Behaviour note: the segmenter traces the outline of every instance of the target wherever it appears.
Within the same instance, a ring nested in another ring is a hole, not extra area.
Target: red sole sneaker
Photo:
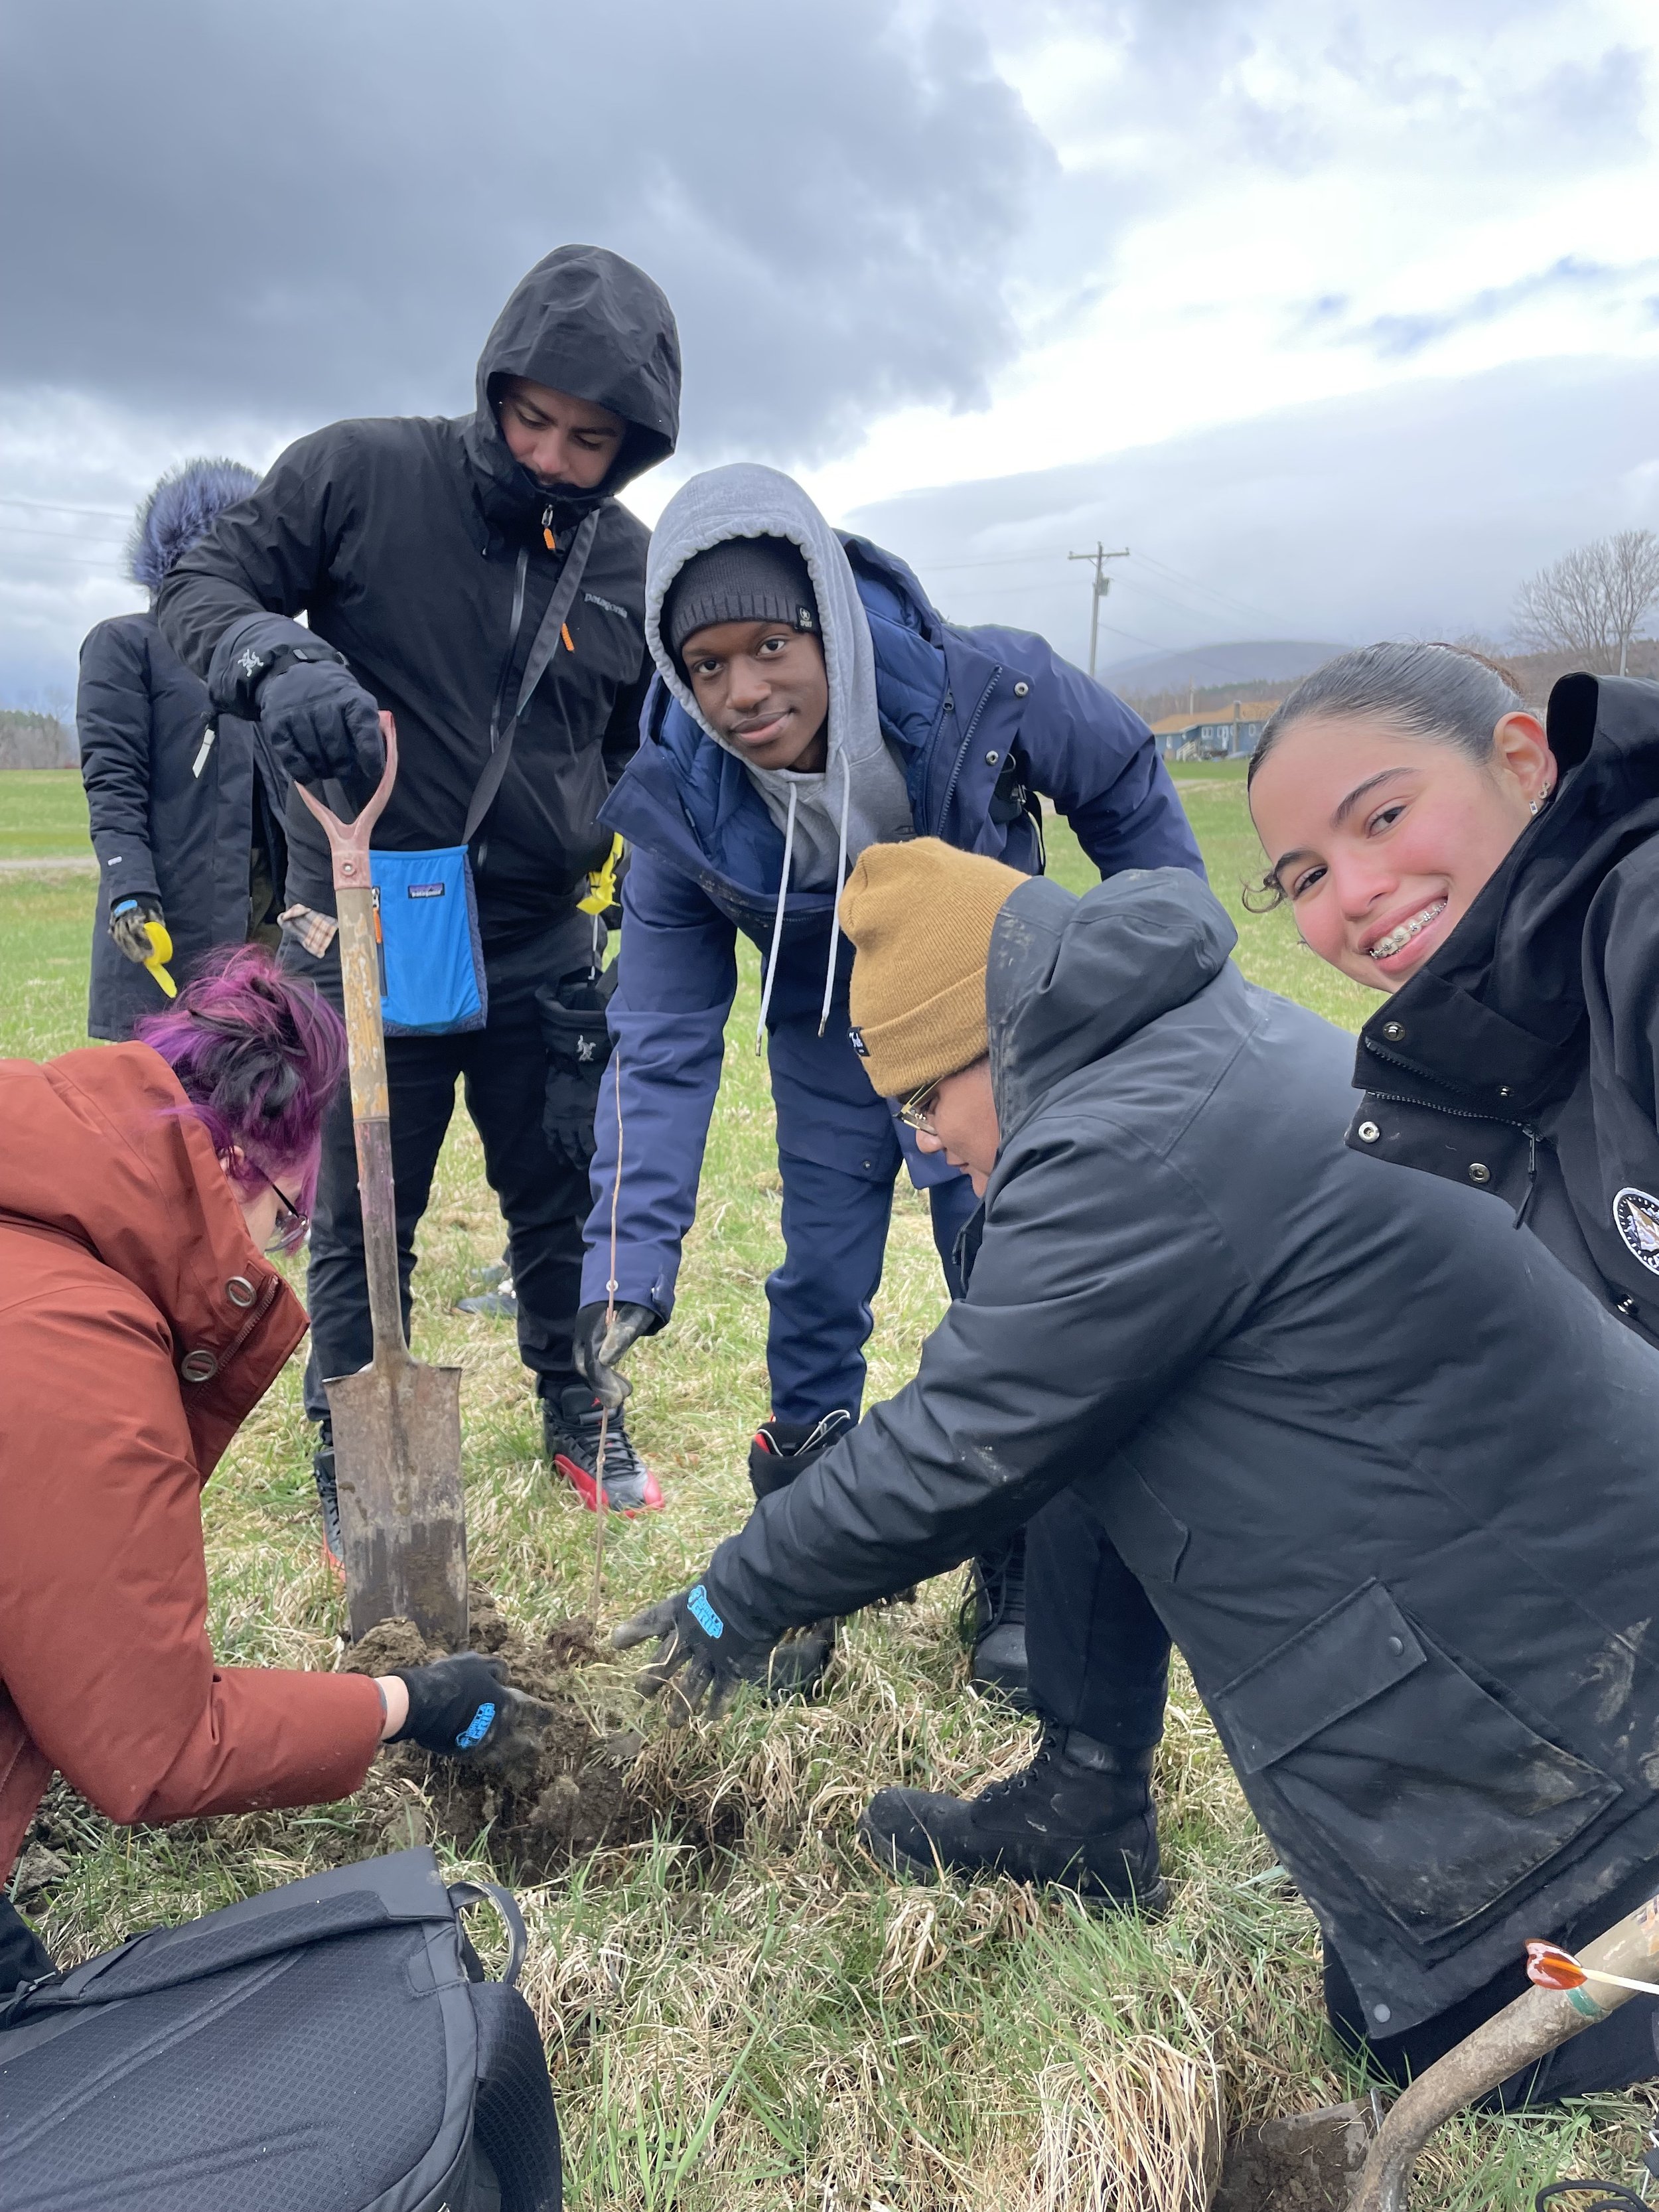
[[[587,1511],[599,1510],[598,1486],[592,1476],[579,1463],[564,1454],[554,1454],[554,1466],[573,1488]],[[636,1517],[641,1511],[663,1510],[665,1502],[653,1474],[647,1470],[642,1503],[638,1506],[616,1507],[607,1505],[609,1510],[621,1512],[624,1517]]]

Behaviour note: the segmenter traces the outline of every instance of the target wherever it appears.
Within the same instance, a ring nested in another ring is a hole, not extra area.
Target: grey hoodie
[[[836,888],[866,845],[911,836],[914,821],[902,771],[882,738],[878,713],[873,651],[866,617],[845,551],[835,533],[803,489],[787,475],[757,464],[734,464],[693,477],[670,500],[653,533],[647,564],[646,635],[655,665],[675,698],[715,743],[740,760],[786,840],[789,876],[800,890]],[[824,771],[812,775],[754,767],[706,720],[660,635],[660,616],[666,595],[678,571],[696,554],[730,538],[775,537],[796,544],[806,562],[817,604],[829,689],[828,757]]]

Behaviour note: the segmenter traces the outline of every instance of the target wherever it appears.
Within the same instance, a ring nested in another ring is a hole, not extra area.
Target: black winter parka
[[[165,995],[147,969],[125,958],[107,933],[110,905],[146,892],[160,898],[174,950],[169,972],[182,984],[210,949],[246,941],[250,921],[250,858],[256,839],[281,868],[281,823],[289,784],[254,725],[211,711],[206,688],[167,646],[151,612],[112,617],[93,628],[82,648],[76,722],[100,882],[92,955],[88,1030],[94,1037],[125,1041],[138,1018],[164,1010]]]
[[[1003,1137],[970,1287],[927,1341],[916,1378],[719,1547],[705,1581],[712,1603],[743,1640],[860,1606],[988,1547],[1067,1484],[1099,1519],[1185,1655],[1253,1808],[1345,1964],[1377,2033],[1393,2035],[1443,2009],[1659,1855],[1659,1668],[1649,1632],[1659,1582],[1659,1357],[1611,1319],[1548,1252],[1473,1189],[1376,1170],[1343,1146],[1351,1040],[1313,1015],[1247,983],[1226,957],[1235,933],[1212,895],[1184,871],[1121,873],[1078,900],[1042,878],[1015,890],[994,927],[987,988],[992,1072]]]
[[[520,720],[507,775],[471,848],[484,940],[524,936],[569,908],[581,878],[609,848],[596,813],[632,751],[650,668],[642,629],[646,528],[613,495],[674,449],[681,374],[677,332],[665,295],[639,269],[604,249],[573,246],[550,254],[525,277],[504,308],[477,363],[476,412],[465,417],[345,421],[300,440],[282,455],[253,495],[228,512],[166,579],[158,606],[163,631],[222,706],[245,705],[236,656],[252,641],[262,650],[325,639],[398,724],[399,780],[372,842],[404,851],[456,844],[489,755],[492,709],[505,696],[503,724],[579,520],[597,507],[599,527],[566,627],[574,652],[557,652]],[[495,416],[501,380],[518,374],[610,408],[629,426],[615,465],[596,491],[550,496],[510,454]],[[321,831],[295,796],[289,811],[289,899],[331,914],[331,872]],[[306,611],[310,628],[270,621]]]
[[[1659,1345],[1659,683],[1577,674],[1561,678],[1550,696],[1547,726],[1560,780],[1548,807],[1528,825],[1442,946],[1368,1021],[1362,1032],[1354,1082],[1366,1095],[1348,1130],[1354,1149],[1495,1194],[1632,1328]]]

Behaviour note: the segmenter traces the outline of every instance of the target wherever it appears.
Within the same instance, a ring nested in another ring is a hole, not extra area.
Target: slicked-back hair
[[[1312,716],[1352,720],[1377,719],[1408,735],[1450,744],[1483,765],[1492,757],[1496,726],[1506,714],[1526,708],[1528,702],[1516,679],[1498,663],[1467,647],[1420,641],[1379,643],[1340,654],[1312,672],[1294,688],[1267,723],[1249,761],[1247,787],[1287,728]]]

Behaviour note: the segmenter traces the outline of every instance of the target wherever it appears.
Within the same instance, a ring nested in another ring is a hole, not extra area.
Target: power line
[[[33,500],[19,496],[0,494],[0,505],[13,506],[40,510],[90,516],[100,516],[131,524],[132,516],[130,511],[107,509]]]
[[[1092,562],[1093,569],[1088,675],[1095,679],[1100,606],[1109,590],[1111,580],[1104,574],[1104,563],[1109,560],[1128,557],[1129,549],[1125,548],[1109,554],[1105,551],[1102,542],[1098,540],[1093,553],[1068,552],[1067,560]]]

